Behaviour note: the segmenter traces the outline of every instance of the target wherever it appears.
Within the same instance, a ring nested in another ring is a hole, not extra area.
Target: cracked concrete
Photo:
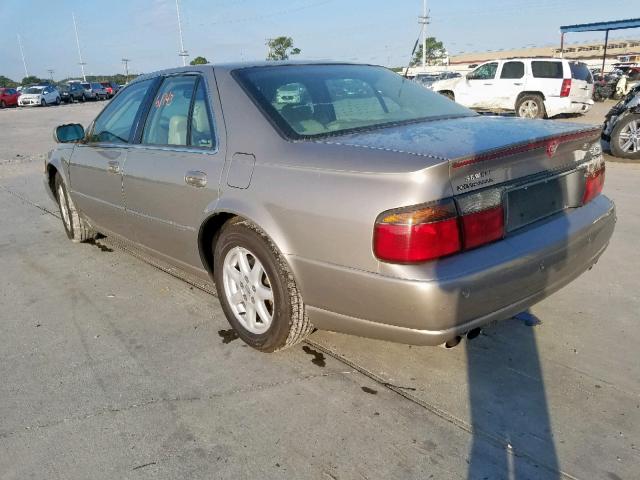
[[[182,281],[181,273],[145,262],[146,258],[107,239],[97,242],[114,251],[69,242],[41,183],[42,157],[52,145],[51,130],[56,124],[77,121],[87,124],[103,103],[0,112],[0,478],[102,479],[125,478],[332,478],[541,479],[574,478],[635,479],[640,468],[640,363],[637,356],[639,297],[636,243],[640,231],[639,196],[640,165],[608,163],[605,191],[618,203],[619,222],[611,245],[595,269],[533,309],[541,324],[530,326],[519,320],[506,321],[486,330],[478,339],[451,350],[412,347],[324,332],[312,334],[309,344],[270,356],[255,352],[224,332],[229,328],[210,286]],[[606,106],[597,105],[592,117],[578,119],[597,123]]]

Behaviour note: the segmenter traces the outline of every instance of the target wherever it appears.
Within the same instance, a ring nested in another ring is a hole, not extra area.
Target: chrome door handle
[[[513,84],[513,85],[517,85],[520,86],[524,84],[520,82],[516,82],[514,83]]]
[[[207,177],[206,173],[199,171],[188,171],[185,175],[184,179],[186,184],[197,188],[201,188],[207,186]]]
[[[120,173],[120,166],[119,162],[115,161],[109,161],[108,164],[107,171],[110,173],[116,174]]]

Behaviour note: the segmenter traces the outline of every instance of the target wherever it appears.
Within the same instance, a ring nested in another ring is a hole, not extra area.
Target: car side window
[[[504,63],[502,69],[500,77],[502,79],[520,79],[524,77],[524,63],[519,61],[510,61]]]
[[[535,78],[562,79],[563,77],[563,64],[559,61],[532,61],[531,63],[532,73]]]
[[[154,99],[144,127],[141,143],[149,145],[188,146],[188,130],[191,104],[194,96],[195,85],[198,77],[194,75],[185,75],[183,76],[173,76],[165,78]]]
[[[498,64],[497,62],[493,62],[486,64],[482,65],[475,70],[467,77],[471,80],[487,80],[494,79],[496,75]]]
[[[128,143],[133,135],[134,123],[139,109],[154,79],[149,79],[143,81],[137,82],[129,86],[109,104],[96,120],[92,131],[88,139],[90,143],[98,142],[121,143]]]
[[[208,100],[204,84],[204,80],[200,79],[197,86],[190,121],[190,140],[189,144],[196,147],[213,148],[215,143],[213,133],[211,126],[208,105]]]

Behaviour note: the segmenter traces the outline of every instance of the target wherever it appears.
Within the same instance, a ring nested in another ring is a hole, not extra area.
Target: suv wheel
[[[539,95],[532,94],[528,94],[520,97],[516,105],[516,116],[524,118],[545,118],[546,114],[543,98]]]
[[[245,220],[232,220],[226,224],[215,243],[214,252],[214,278],[219,299],[228,321],[242,340],[252,347],[264,352],[273,352],[297,344],[310,334],[313,328],[306,315],[303,301],[294,278],[284,258],[270,238],[256,226]]]
[[[624,158],[636,160],[640,160],[640,114],[630,114],[617,123],[611,134],[610,148],[614,156]]]

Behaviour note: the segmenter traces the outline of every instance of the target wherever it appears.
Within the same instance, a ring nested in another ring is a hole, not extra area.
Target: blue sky
[[[265,38],[283,35],[292,36],[303,53],[299,58],[349,60],[396,66],[405,64],[418,33],[417,17],[422,9],[422,0],[181,0],[185,47],[193,57],[201,54],[211,61],[263,59],[266,53]],[[71,12],[76,14],[87,74],[108,74],[122,71],[121,57],[131,58],[130,71],[147,72],[180,64],[178,36],[174,0],[110,0],[105,2],[33,0],[0,0],[0,44],[4,46],[0,61],[0,74],[17,80],[25,76],[15,35],[21,35],[30,74],[47,77],[47,69],[52,68],[56,79],[80,75]],[[556,45],[559,41],[558,25],[638,17],[637,0],[610,0],[606,2],[594,0],[429,0],[432,22],[429,26],[429,34],[440,38],[451,53],[503,49],[530,45]],[[603,33],[569,34],[569,41],[602,40]],[[612,38],[639,38],[640,31],[636,29],[612,33]]]

